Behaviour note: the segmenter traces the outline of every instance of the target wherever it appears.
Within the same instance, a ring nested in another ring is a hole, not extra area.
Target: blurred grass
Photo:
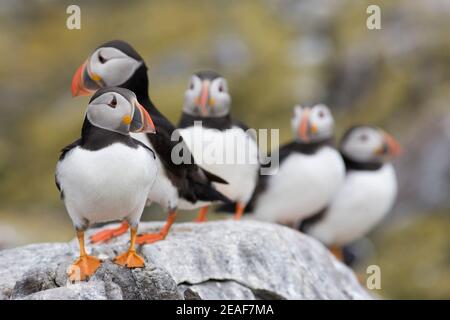
[[[395,299],[450,299],[450,232],[450,212],[436,212],[421,215],[417,218],[412,218],[402,222],[378,231],[373,238],[377,246],[377,253],[370,259],[359,266],[358,273],[364,275],[365,269],[361,266],[378,265],[381,269],[381,294],[384,298]]]
[[[20,237],[16,244],[40,241],[65,241],[72,238],[73,230],[54,183],[54,170],[61,148],[78,138],[88,98],[70,98],[70,86],[72,74],[89,53],[100,44],[111,39],[127,39],[142,55],[149,66],[150,92],[157,107],[173,122],[178,122],[184,91],[191,73],[200,69],[216,69],[228,79],[233,100],[232,114],[254,128],[280,128],[280,144],[291,139],[290,118],[293,104],[329,103],[335,115],[337,136],[353,123],[367,122],[383,126],[402,141],[425,119],[437,118],[448,113],[448,104],[435,104],[434,101],[450,101],[450,40],[448,36],[449,19],[430,9],[438,1],[390,1],[348,0],[338,1],[187,1],[181,0],[159,1],[8,1],[0,3],[0,91],[2,116],[0,120],[0,223],[13,226]],[[384,297],[449,297],[448,214],[435,215],[431,213],[407,225],[395,223],[394,230],[381,230],[373,236],[380,253],[373,262],[382,265]],[[368,31],[365,23],[367,4],[378,4],[382,8],[383,30]],[[66,30],[66,6],[75,3],[81,6],[82,30]],[[164,219],[165,215],[158,207],[147,208],[143,220]],[[179,221],[193,220],[195,213],[179,213]],[[212,214],[210,219],[225,218]]]

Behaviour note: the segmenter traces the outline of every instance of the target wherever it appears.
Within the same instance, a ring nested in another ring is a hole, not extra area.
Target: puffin
[[[395,171],[391,161],[400,154],[401,148],[398,142],[390,135],[378,127],[366,125],[358,125],[348,129],[341,140],[340,151],[345,163],[346,172],[345,181],[325,210],[310,218],[301,222],[300,229],[328,246],[337,258],[342,260],[343,256],[341,248],[364,236],[376,226],[392,210],[397,194],[397,181]]]
[[[240,219],[257,183],[259,167],[259,154],[257,142],[254,135],[244,123],[231,117],[231,99],[226,79],[215,71],[204,70],[191,75],[187,90],[185,91],[182,115],[178,125],[178,130],[191,151],[196,161],[209,171],[225,179],[229,184],[214,184],[217,189],[232,201],[236,220]],[[203,206],[198,213],[197,221],[207,221],[208,206]]]
[[[135,247],[138,225],[151,188],[155,182],[158,168],[153,150],[130,136],[130,132],[155,133],[155,127],[151,117],[145,109],[138,101],[135,94],[127,89],[112,87],[98,90],[91,98],[87,107],[80,139],[63,148],[56,167],[55,182],[75,229],[79,243],[80,255],[69,270],[69,277],[71,281],[84,280],[93,275],[102,263],[98,258],[88,255],[85,248],[84,234],[90,224],[125,219],[130,225],[131,239],[128,251],[114,258],[115,263],[131,268],[144,267],[144,259],[136,253]]]
[[[277,150],[279,162],[278,166],[273,166],[273,171],[266,175],[261,175],[254,193],[246,211],[252,212],[253,219],[290,225],[296,225],[302,220],[314,214],[326,206],[338,190],[343,182],[345,175],[345,168],[343,159],[334,145],[334,120],[330,110],[325,104],[317,104],[311,107],[295,106],[291,122],[294,140],[282,146]],[[272,152],[272,159],[277,157]]]
[[[149,80],[147,74],[147,67],[141,55],[127,42],[120,40],[113,40],[100,45],[75,72],[72,82],[72,96],[89,95],[99,88],[114,86],[125,88],[133,91],[146,110],[151,116],[156,128],[156,133],[150,135],[143,133],[132,133],[132,137],[140,141],[155,151],[158,173],[156,181],[148,196],[149,203],[156,202],[168,212],[168,218],[162,229],[156,233],[140,235],[137,239],[137,244],[151,243],[165,239],[176,218],[176,209],[190,209],[204,206],[204,204],[216,201],[229,202],[228,198],[216,190],[212,183],[227,184],[225,180],[203,169],[196,164],[182,138],[175,135],[176,128],[155,106],[151,100],[148,91]],[[129,226],[126,220],[117,228],[103,230],[91,236],[91,242],[95,243],[107,241],[126,232]],[[189,159],[180,163],[172,160],[172,154],[174,149],[180,148],[181,145],[183,159]]]

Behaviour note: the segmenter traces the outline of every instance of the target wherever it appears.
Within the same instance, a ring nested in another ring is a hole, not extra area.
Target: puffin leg
[[[97,232],[90,237],[90,242],[93,243],[98,243],[105,242],[111,239],[119,236],[127,232],[129,225],[127,221],[123,221],[120,226],[116,228],[108,229]]]
[[[331,253],[335,256],[337,260],[342,261],[343,261],[343,255],[342,248],[338,246],[332,246],[328,249],[330,249]]]
[[[129,268],[140,268],[144,267],[145,263],[143,258],[137,254],[135,250],[135,246],[137,234],[137,228],[130,228],[130,232],[131,236],[130,245],[128,251],[116,257],[114,260],[115,263]]]
[[[203,206],[199,211],[198,215],[194,221],[197,222],[206,222],[207,220],[208,206]]]
[[[237,202],[236,205],[235,214],[234,219],[236,220],[240,220],[244,212],[245,206],[244,206],[239,202]]]
[[[161,230],[157,233],[152,233],[140,235],[137,238],[136,243],[139,244],[148,244],[163,240],[165,239],[170,229],[176,218],[176,211],[170,211],[169,214],[165,224]]]
[[[74,262],[69,269],[68,274],[69,278],[71,282],[79,281],[83,281],[94,274],[96,270],[101,266],[101,262],[98,258],[88,255],[85,249],[84,231],[77,231],[77,237],[79,242],[80,254],[79,258]]]

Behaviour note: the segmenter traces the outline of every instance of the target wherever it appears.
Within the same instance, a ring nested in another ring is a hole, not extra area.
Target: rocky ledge
[[[222,221],[199,224],[191,223],[176,224],[166,240],[154,244],[142,246],[137,249],[146,259],[146,268],[130,270],[112,263],[111,259],[128,248],[128,234],[102,245],[88,245],[88,250],[105,261],[89,281],[75,284],[68,284],[66,270],[78,255],[78,244],[74,241],[67,243],[56,243],[34,244],[12,249],[0,251],[0,299],[370,299],[371,295],[360,286],[352,271],[339,262],[317,241],[298,232],[282,226],[251,221]],[[154,232],[161,227],[161,223],[141,223],[140,232]]]

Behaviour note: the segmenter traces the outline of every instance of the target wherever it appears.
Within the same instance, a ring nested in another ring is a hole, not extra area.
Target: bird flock
[[[177,209],[198,210],[197,223],[206,222],[210,204],[219,203],[218,211],[234,213],[234,219],[239,220],[247,212],[249,218],[288,225],[317,238],[339,257],[342,247],[365,235],[391,210],[396,198],[397,182],[391,160],[400,153],[400,147],[394,138],[380,128],[369,125],[356,125],[347,130],[336,148],[334,142],[334,120],[330,109],[322,104],[294,107],[291,123],[293,141],[272,151],[271,158],[279,160],[277,167],[261,163],[256,139],[245,124],[230,116],[231,98],[226,79],[215,71],[200,71],[193,74],[186,89],[179,123],[176,127],[155,107],[148,93],[149,82],[146,63],[135,49],[125,41],[114,40],[103,44],[93,51],[74,74],[71,87],[73,96],[91,96],[85,114],[80,138],[63,149],[56,167],[55,181],[77,234],[81,254],[68,271],[70,281],[85,280],[92,276],[102,263],[99,259],[88,254],[85,248],[85,232],[91,224],[113,221],[122,221],[119,227],[103,229],[89,237],[93,244],[107,241],[130,231],[130,245],[128,250],[114,259],[115,263],[130,268],[141,268],[146,262],[135,250],[136,244],[148,244],[165,239],[176,219]],[[138,234],[138,226],[145,206],[157,202],[167,213],[167,221],[158,233]]]

